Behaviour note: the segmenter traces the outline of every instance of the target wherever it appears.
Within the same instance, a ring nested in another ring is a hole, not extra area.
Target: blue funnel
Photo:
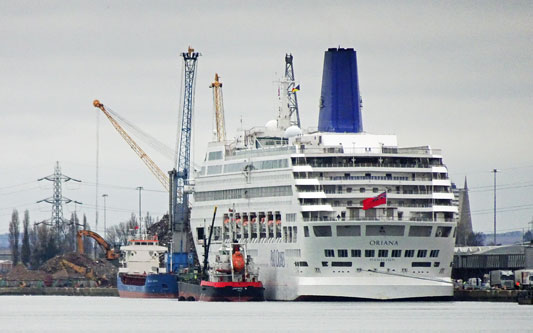
[[[318,130],[322,132],[353,133],[362,132],[363,128],[362,124],[360,95],[359,91],[357,67],[356,52],[351,48],[346,49],[340,48],[330,48],[325,52],[320,103],[320,108]]]

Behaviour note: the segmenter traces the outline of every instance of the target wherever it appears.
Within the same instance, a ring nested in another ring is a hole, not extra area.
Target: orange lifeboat
[[[232,258],[233,264],[233,268],[235,272],[239,272],[243,271],[245,264],[244,259],[242,253],[238,250],[236,250],[234,254],[233,252]]]

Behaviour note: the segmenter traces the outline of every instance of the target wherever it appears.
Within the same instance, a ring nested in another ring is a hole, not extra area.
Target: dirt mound
[[[116,280],[117,268],[107,260],[93,260],[86,255],[72,252],[64,255],[60,255],[53,258],[44,263],[40,268],[43,271],[59,279],[87,279],[96,281],[100,285],[110,285],[114,284]]]
[[[172,238],[172,234],[169,225],[168,215],[164,215],[160,221],[151,225],[148,229],[148,234],[153,236],[157,235],[159,242],[160,246],[168,246]]]
[[[41,270],[29,270],[22,264],[17,264],[6,276],[6,280],[11,281],[43,281],[51,278],[49,274]]]

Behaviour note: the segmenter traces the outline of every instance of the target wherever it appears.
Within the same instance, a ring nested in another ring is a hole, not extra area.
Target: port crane
[[[114,118],[111,114],[111,112],[108,107],[104,106],[99,100],[94,100],[93,105],[104,113],[114,127],[117,131],[141,159],[150,170],[164,187],[168,191],[170,187],[169,184],[169,178],[155,163],[144,151],[131,137]]]
[[[176,145],[176,161],[175,168],[169,172],[170,183],[169,200],[169,218],[173,234],[173,243],[178,247],[174,250],[183,255],[189,250],[188,241],[189,237],[187,220],[189,212],[188,195],[185,191],[185,186],[188,185],[188,181],[191,174],[190,169],[190,161],[192,118],[194,105],[195,83],[197,64],[197,58],[202,55],[189,46],[188,51],[180,54],[183,59],[184,72],[183,83],[182,111],[180,115],[181,125],[178,132],[178,139]]]
[[[293,58],[292,54],[285,54],[285,78],[288,82],[287,90],[288,98],[288,104],[290,121],[290,125],[295,125],[301,128],[298,106],[297,96],[296,94],[297,90],[295,84],[294,72],[293,63]]]
[[[215,112],[216,139],[219,142],[223,142],[226,140],[225,125],[224,112],[223,105],[222,84],[219,80],[219,76],[216,72],[215,75],[214,82],[209,87],[213,89],[213,101]]]

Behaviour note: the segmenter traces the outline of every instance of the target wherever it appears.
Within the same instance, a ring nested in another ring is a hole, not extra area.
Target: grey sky
[[[50,217],[50,205],[33,203],[51,195],[51,184],[39,184],[35,179],[51,174],[56,160],[60,161],[64,174],[85,181],[80,185],[65,186],[64,195],[84,203],[78,210],[85,213],[94,229],[96,112],[91,103],[96,98],[171,147],[175,145],[181,76],[181,61],[177,55],[190,45],[203,54],[199,61],[196,96],[195,160],[200,160],[211,131],[212,99],[209,87],[215,72],[220,73],[224,88],[227,131],[232,137],[242,118],[245,127],[264,124],[275,115],[277,87],[274,82],[283,71],[285,52],[294,54],[295,76],[302,86],[298,96],[303,127],[316,127],[324,50],[331,46],[353,47],[357,50],[365,131],[397,134],[401,146],[428,145],[441,149],[453,180],[461,186],[468,175],[474,230],[492,231],[492,168],[502,169],[497,183],[510,185],[498,194],[498,230],[525,228],[533,215],[533,56],[533,3],[528,1],[460,2],[431,3],[427,2],[283,1],[274,3],[254,1],[215,2],[127,1],[54,2],[2,1],[0,5],[0,100],[2,104],[0,123],[1,162],[0,167],[0,232],[6,232],[12,209],[29,209],[32,221]],[[137,185],[152,190],[143,192],[143,209],[160,216],[167,210],[167,195],[154,177],[101,114],[100,118],[100,194],[108,193],[108,225],[123,221],[138,209]],[[173,162],[146,148],[165,171]],[[64,212],[67,218],[75,206],[67,206]],[[100,232],[103,225],[103,213],[100,209]]]

